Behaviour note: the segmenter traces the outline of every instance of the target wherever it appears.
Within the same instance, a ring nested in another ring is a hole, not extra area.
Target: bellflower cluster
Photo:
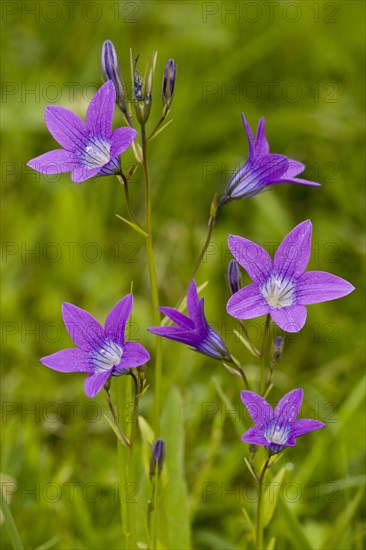
[[[217,333],[209,326],[204,313],[204,298],[199,299],[196,284],[193,279],[189,286],[187,297],[187,308],[189,317],[183,314],[179,311],[170,307],[160,307],[159,310],[178,326],[173,327],[171,326],[167,327],[163,326],[149,328],[149,332],[190,346],[197,351],[201,353],[220,360],[230,360],[230,355],[225,344]]]
[[[85,392],[88,397],[94,397],[102,388],[110,376],[118,376],[126,373],[130,368],[141,366],[149,361],[150,356],[146,349],[139,343],[131,341],[125,342],[125,327],[133,307],[133,296],[130,294],[125,297],[111,310],[106,319],[104,330],[97,320],[83,309],[65,302],[62,307],[62,315],[67,330],[72,340],[79,347],[65,349],[48,356],[41,358],[41,363],[54,370],[62,372],[83,372],[88,373],[85,383]]]
[[[280,154],[269,154],[269,145],[265,135],[265,119],[262,117],[259,122],[255,140],[251,129],[243,113],[242,115],[243,121],[248,140],[249,150],[248,158],[245,164],[238,170],[229,183],[223,196],[220,200],[220,206],[235,199],[248,198],[258,194],[265,188],[271,185],[281,183],[300,184],[312,186],[319,186],[319,183],[303,179],[297,178],[298,175],[305,170],[305,165],[300,162],[289,159],[285,156]]]
[[[296,442],[296,438],[325,426],[322,422],[310,419],[304,419],[296,420],[303,401],[303,389],[295,389],[286,394],[279,402],[274,410],[270,404],[261,396],[251,391],[247,390],[241,391],[241,398],[249,413],[255,425],[245,432],[242,437],[242,441],[250,444],[259,445],[267,447],[270,454],[276,454],[282,451],[287,446],[294,446]]]
[[[35,170],[45,174],[55,174],[65,172],[72,172],[72,182],[79,183],[97,175],[102,176],[120,172],[120,162],[119,155],[128,149],[138,134],[133,128],[121,127],[112,132],[112,121],[116,98],[115,86],[112,81],[108,81],[100,88],[88,107],[85,124],[75,113],[65,108],[57,106],[47,106],[45,112],[45,119],[47,127],[54,138],[63,148],[50,151],[35,158],[26,164]]]
[[[306,305],[332,300],[345,296],[354,290],[353,285],[341,278],[325,272],[315,271],[304,273],[310,259],[312,224],[308,219],[296,226],[285,238],[279,247],[273,260],[263,248],[251,241],[242,237],[230,235],[228,241],[229,248],[235,259],[248,272],[254,283],[241,289],[230,298],[227,304],[227,311],[232,317],[240,319],[249,319],[266,314],[270,314],[273,320],[279,327],[288,332],[297,332],[304,326],[307,314]]]
[[[252,530],[256,548],[271,547],[273,536],[267,545],[262,533],[269,523],[263,504],[265,473],[275,462],[271,457],[296,444],[296,438],[324,427],[322,422],[306,418],[297,419],[303,400],[303,389],[297,388],[284,395],[274,409],[265,399],[273,387],[274,374],[284,353],[284,336],[271,337],[269,317],[266,322],[261,347],[252,345],[245,323],[238,323],[244,334],[234,331],[238,339],[259,363],[258,376],[254,374],[254,367],[231,354],[221,337],[209,324],[205,314],[203,298],[199,298],[196,283],[193,277],[188,287],[186,303],[187,314],[182,313],[181,308],[159,307],[158,274],[156,270],[152,199],[155,195],[150,176],[149,143],[165,129],[175,90],[177,67],[174,59],[169,59],[164,67],[161,91],[162,111],[156,122],[152,121],[153,82],[157,53],[153,53],[140,73],[138,67],[139,56],[131,56],[132,97],[127,96],[114,45],[109,39],[103,42],[101,60],[103,73],[106,80],[88,106],[85,122],[74,113],[65,108],[52,105],[46,107],[45,120],[48,130],[61,147],[43,154],[29,161],[28,166],[44,174],[71,172],[72,182],[79,183],[93,177],[116,174],[124,191],[128,218],[117,216],[145,239],[154,323],[160,324],[159,310],[165,317],[163,324],[147,329],[150,333],[181,343],[200,353],[223,362],[228,372],[240,378],[247,389],[241,392],[241,398],[254,424],[242,436],[242,442],[267,448],[268,454],[259,471],[255,470],[261,461],[254,460],[255,448],[251,449],[251,460],[245,461],[258,485],[256,527]],[[104,327],[88,312],[70,303],[63,303],[62,314],[65,326],[76,347],[63,349],[39,360],[42,364],[58,372],[85,372],[84,390],[87,396],[93,398],[104,386],[108,405],[114,422],[112,427],[120,443],[127,447],[119,456],[118,481],[120,487],[134,486],[138,470],[134,455],[136,432],[134,425],[121,418],[124,406],[133,403],[133,413],[142,420],[140,425],[144,444],[154,439],[146,465],[150,491],[144,522],[147,533],[147,542],[140,540],[142,529],[137,529],[135,507],[121,498],[123,548],[168,546],[173,531],[168,529],[168,539],[159,523],[162,517],[159,500],[164,497],[165,481],[164,476],[165,442],[159,436],[165,429],[165,421],[161,422],[161,406],[163,353],[162,346],[157,345],[154,371],[154,415],[152,428],[139,416],[139,401],[147,389],[145,369],[134,370],[150,361],[149,352],[138,342],[125,340],[126,325],[133,309],[132,292],[120,300],[107,315]],[[273,258],[259,245],[241,236],[229,235],[228,246],[234,258],[229,263],[227,274],[229,297],[226,309],[231,316],[242,321],[267,314],[284,332],[299,332],[306,323],[307,305],[341,298],[355,290],[349,282],[337,276],[321,271],[306,271],[310,259],[312,227],[311,220],[299,224],[286,235]],[[272,185],[284,183],[316,186],[320,183],[297,177],[305,170],[305,164],[271,152],[265,133],[265,119],[260,117],[255,136],[243,113],[242,118],[248,142],[248,158],[230,180],[222,197],[218,201],[216,193],[211,203],[207,237],[193,272],[195,277],[211,241],[218,211],[224,205],[236,199],[253,197]],[[142,194],[129,193],[129,182],[138,166],[134,164],[126,177],[122,172],[120,157],[131,145],[146,186],[143,202],[140,209],[135,209],[134,201],[141,200]],[[132,375],[122,392],[110,393],[112,376]],[[117,104],[128,126],[112,130],[113,115]],[[253,282],[243,287],[241,267],[248,273]],[[258,384],[260,395],[250,391],[254,382]],[[134,141],[137,136],[134,124],[140,129],[139,140]],[[112,395],[119,401],[116,409],[113,404]],[[175,427],[181,427],[180,412]]]

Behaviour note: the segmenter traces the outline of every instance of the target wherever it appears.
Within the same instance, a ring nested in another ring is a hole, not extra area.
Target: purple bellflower
[[[88,397],[94,397],[102,388],[111,375],[118,376],[126,373],[129,368],[143,365],[151,358],[146,349],[141,344],[132,341],[126,342],[124,333],[127,322],[133,308],[133,294],[128,294],[108,314],[104,329],[87,311],[68,303],[64,303],[62,307],[62,315],[66,328],[77,348],[68,348],[42,358],[40,362],[53,370],[64,372],[86,372],[88,376],[85,381],[85,392]]]
[[[65,108],[57,106],[47,106],[45,112],[45,119],[48,130],[56,140],[63,148],[50,151],[35,158],[26,164],[40,173],[53,174],[65,172],[72,172],[72,182],[78,183],[86,180],[96,175],[108,175],[120,171],[120,162],[119,155],[128,149],[137,135],[133,128],[121,127],[112,132],[112,119],[115,106],[116,96],[115,86],[112,81],[108,81],[100,88],[88,107],[85,124],[75,113]]]
[[[249,319],[266,314],[270,314],[274,322],[286,332],[297,332],[304,326],[307,314],[306,305],[318,303],[343,297],[353,291],[354,287],[350,283],[339,277],[325,272],[317,271],[305,272],[310,258],[312,225],[309,219],[299,224],[287,235],[278,248],[273,260],[265,250],[254,242],[238,236],[230,235],[228,241],[229,249],[237,261],[248,273],[252,279],[253,283],[241,289],[230,298],[227,304],[227,311],[232,317],[240,319]]]
[[[287,446],[295,446],[296,438],[310,432],[324,427],[326,425],[319,421],[310,419],[296,419],[303,401],[303,389],[294,389],[282,397],[274,410],[270,404],[261,396],[251,391],[247,390],[241,391],[241,398],[251,417],[255,425],[245,432],[242,437],[243,442],[267,447],[270,454],[276,454],[282,451]]]
[[[193,279],[189,286],[187,297],[187,305],[188,317],[172,307],[160,307],[159,310],[178,326],[167,327],[163,326],[151,328],[147,330],[152,333],[190,346],[201,353],[220,360],[229,360],[230,355],[224,343],[218,334],[209,326],[204,313],[204,298],[199,299],[195,282]]]
[[[220,206],[235,199],[248,198],[257,194],[270,185],[274,184],[285,183],[300,184],[314,186],[318,186],[321,184],[303,179],[295,177],[305,170],[305,165],[300,162],[289,159],[285,156],[280,154],[269,154],[269,146],[265,134],[265,119],[262,117],[259,122],[255,140],[251,129],[243,113],[242,115],[243,121],[248,140],[249,147],[248,158],[244,165],[236,172],[229,183],[223,196],[220,200]]]

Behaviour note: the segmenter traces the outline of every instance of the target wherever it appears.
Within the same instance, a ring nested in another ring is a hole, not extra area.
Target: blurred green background
[[[121,189],[112,176],[73,185],[68,174],[46,177],[26,168],[26,161],[57,146],[44,125],[44,106],[55,102],[85,116],[87,104],[102,81],[100,58],[102,42],[109,37],[115,44],[125,81],[129,82],[129,48],[143,60],[155,50],[159,50],[150,128],[161,114],[161,70],[170,56],[175,59],[179,68],[170,126],[150,145],[154,230],[161,304],[174,305],[187,284],[205,237],[210,202],[215,191],[222,192],[233,171],[246,159],[247,145],[240,115],[243,111],[253,128],[264,114],[271,150],[306,163],[305,178],[318,180],[323,187],[279,186],[254,198],[230,204],[221,211],[207,257],[197,277],[197,283],[210,282],[204,291],[207,315],[236,354],[251,367],[251,357],[234,338],[235,321],[227,316],[225,273],[230,256],[226,248],[227,233],[241,234],[272,250],[296,224],[310,217],[313,223],[313,253],[309,269],[329,271],[350,280],[357,291],[341,300],[308,307],[308,323],[298,336],[288,335],[271,402],[299,385],[306,391],[302,414],[325,421],[326,429],[300,439],[281,461],[288,464],[285,483],[296,483],[295,492],[282,493],[270,530],[278,548],[362,548],[361,494],[364,486],[364,298],[363,293],[364,131],[364,3],[359,1],[315,2],[170,2],[2,2],[2,216],[3,228],[2,397],[2,480],[11,496],[10,507],[25,548],[120,548],[119,509],[115,494],[116,472],[115,438],[101,412],[106,408],[102,394],[90,402],[83,393],[83,376],[58,374],[39,364],[38,359],[70,344],[61,319],[61,302],[69,301],[91,312],[101,323],[112,306],[128,292],[133,279],[135,299],[133,337],[152,350],[154,338],[144,330],[152,324],[149,281],[143,240],[114,216],[127,214]],[[172,457],[184,443],[184,465],[174,475],[186,474],[185,495],[173,513],[178,519],[188,514],[192,532],[171,537],[170,548],[186,548],[188,537],[194,549],[250,548],[249,533],[241,508],[254,517],[255,504],[248,488],[251,481],[243,461],[248,449],[240,440],[244,412],[238,396],[242,385],[218,363],[166,340],[162,393],[180,408],[170,423],[167,409],[162,430]],[[140,169],[129,187],[138,216],[143,216],[143,183]],[[141,415],[152,422],[152,390],[141,401]],[[263,318],[249,324],[251,337],[258,345]],[[2,548],[11,547],[7,529],[2,526]],[[131,150],[123,158],[126,165],[134,161]],[[138,509],[147,506],[141,489]],[[139,540],[146,540],[141,519]],[[167,493],[177,482],[171,474]],[[138,460],[135,473],[144,480]],[[70,484],[75,484],[74,497],[70,497]],[[115,126],[122,125],[116,110]],[[176,433],[182,415],[184,426]]]

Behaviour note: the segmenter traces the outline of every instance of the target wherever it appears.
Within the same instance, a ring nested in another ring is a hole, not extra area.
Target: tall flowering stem
[[[192,275],[192,279],[194,279],[202,263],[206,253],[209,245],[211,241],[216,221],[218,211],[220,207],[217,203],[217,194],[215,194],[212,200],[210,210],[210,214],[208,222],[208,230],[207,234],[206,239],[201,249],[201,251],[194,267]],[[182,303],[186,294],[185,290],[180,297],[175,307],[178,309]]]
[[[161,318],[160,313],[158,309],[159,305],[159,299],[157,279],[155,262],[153,249],[152,234],[151,211],[151,182],[148,161],[148,155],[147,151],[148,143],[145,124],[141,124],[142,153],[143,167],[145,183],[146,211],[146,234],[145,238],[151,287],[153,314],[154,324],[159,325]],[[160,398],[162,371],[162,340],[156,337],[155,358],[155,390],[154,413],[154,426],[155,436],[159,436],[160,430]]]
[[[270,456],[266,461],[259,477],[258,484],[258,496],[257,507],[256,530],[256,550],[263,550],[263,528],[262,523],[263,501],[263,488],[265,476],[269,466],[270,460]]]

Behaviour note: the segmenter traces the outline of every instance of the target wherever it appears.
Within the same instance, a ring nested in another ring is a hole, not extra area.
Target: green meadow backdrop
[[[126,2],[2,2],[2,270],[3,290],[2,333],[2,453],[1,478],[4,494],[25,548],[93,549],[122,547],[116,484],[116,441],[103,413],[107,411],[103,393],[90,401],[83,392],[83,375],[56,373],[39,364],[39,358],[71,345],[61,319],[61,302],[71,302],[91,312],[100,321],[133,284],[135,306],[131,328],[132,336],[153,351],[154,339],[145,329],[153,324],[144,241],[114,215],[127,215],[121,188],[112,176],[72,185],[69,175],[43,176],[25,167],[28,160],[56,146],[44,123],[44,107],[49,104],[65,105],[84,118],[88,102],[102,82],[100,58],[102,42],[109,37],[116,46],[124,79],[129,84],[129,49],[140,56],[141,69],[147,55],[158,50],[150,128],[161,114],[161,74],[166,61],[173,57],[179,67],[170,125],[150,146],[154,235],[161,303],[173,306],[187,285],[205,237],[210,203],[214,192],[221,192],[248,152],[241,117],[243,111],[252,127],[265,115],[270,149],[306,163],[304,177],[319,181],[322,187],[280,186],[248,200],[231,203],[220,212],[212,241],[196,282],[209,282],[203,292],[207,316],[236,355],[243,357],[250,377],[256,376],[251,357],[234,336],[235,321],[226,314],[227,234],[234,233],[254,240],[271,251],[296,224],[310,217],[313,223],[313,249],[309,268],[331,272],[349,280],[357,290],[342,300],[309,306],[307,323],[299,335],[285,335],[285,350],[270,399],[273,403],[292,388],[304,387],[303,415],[322,420],[327,428],[303,438],[280,459],[287,468],[270,528],[278,548],[362,549],[362,503],[364,483],[364,297],[363,290],[364,152],[364,82],[362,78],[365,5],[361,1],[233,2],[132,1]],[[164,527],[169,524],[170,548],[221,549],[250,548],[250,536],[242,507],[253,517],[256,497],[243,460],[249,449],[239,440],[247,420],[238,393],[244,387],[221,364],[166,340],[162,387],[165,406],[161,432],[167,443],[168,494]],[[138,502],[139,540],[146,540],[142,514],[146,505],[146,478],[140,462],[140,439],[136,451],[136,476],[141,481],[133,490]],[[138,216],[143,216],[143,185],[141,168],[135,175],[129,189]],[[141,400],[141,416],[152,423],[153,389],[152,364],[146,368],[150,389]],[[248,330],[255,344],[260,342],[263,318],[251,321]],[[7,528],[2,525],[2,548],[12,547]],[[122,158],[126,169],[134,160],[131,150]],[[116,110],[115,125],[122,125]]]

